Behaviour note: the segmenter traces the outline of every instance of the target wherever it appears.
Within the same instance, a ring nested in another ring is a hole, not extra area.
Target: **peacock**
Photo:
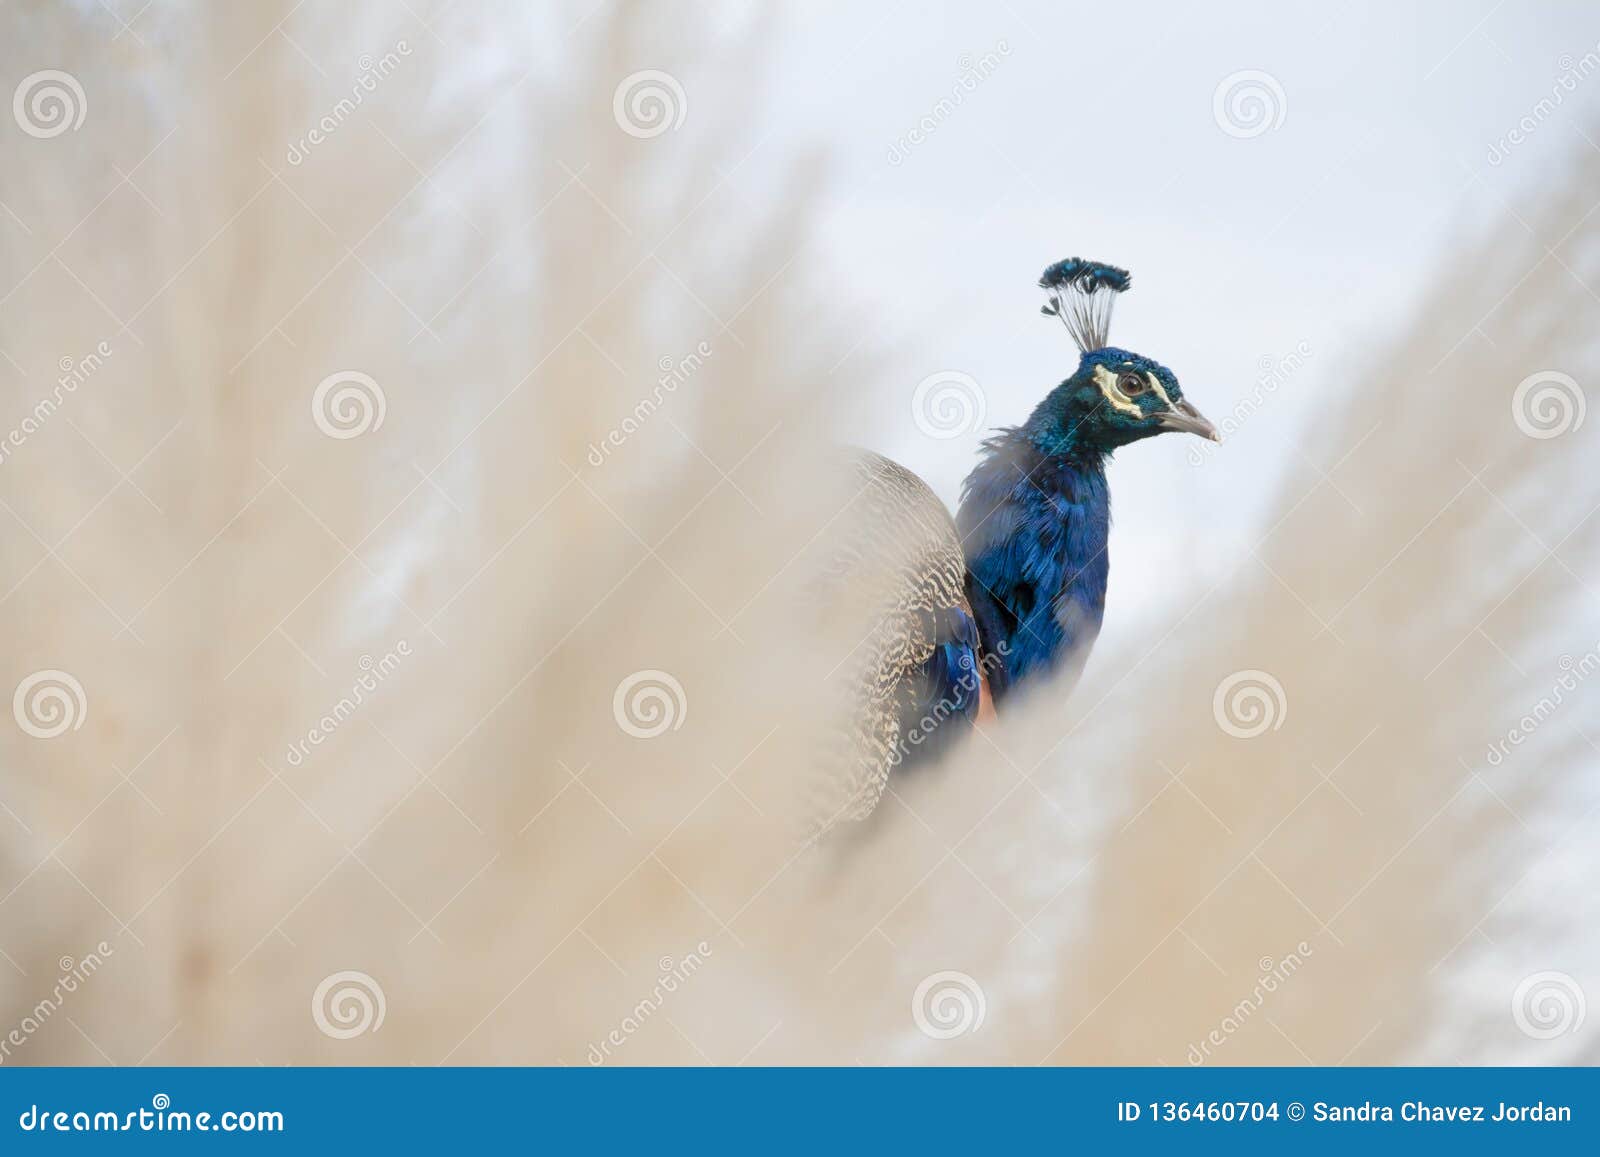
[[[1108,344],[1113,302],[1132,285],[1126,269],[1072,257],[1049,266],[1038,281],[1049,297],[1041,312],[1063,322],[1081,353],[1076,371],[1047,394],[1023,425],[1001,429],[982,443],[979,461],[965,481],[955,519],[923,479],[888,458],[864,452],[857,456],[859,514],[837,545],[835,570],[873,609],[874,632],[854,656],[849,769],[817,818],[824,829],[839,819],[863,819],[874,811],[894,771],[931,761],[1028,686],[1049,681],[1063,695],[1076,683],[1102,624],[1109,571],[1110,496],[1105,466],[1118,448],[1167,431],[1184,431],[1220,442],[1216,428],[1185,398],[1173,372],[1152,359]]]

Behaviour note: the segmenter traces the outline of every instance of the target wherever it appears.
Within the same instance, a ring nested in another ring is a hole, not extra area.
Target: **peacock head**
[[[1129,443],[1168,431],[1184,431],[1220,442],[1216,428],[1184,396],[1174,373],[1153,359],[1108,345],[1108,332],[1114,298],[1132,285],[1128,271],[1112,266],[1071,257],[1048,267],[1039,281],[1051,298],[1042,311],[1063,321],[1082,353],[1077,371],[1047,396],[1030,419],[1029,430],[1048,453],[1105,453]]]

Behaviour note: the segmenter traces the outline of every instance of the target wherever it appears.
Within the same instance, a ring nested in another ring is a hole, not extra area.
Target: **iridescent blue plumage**
[[[999,659],[990,666],[990,689],[998,705],[1018,679],[1053,668],[1058,658],[1075,656],[1079,668],[1101,625],[1108,579],[1109,495],[1101,455],[1090,452],[1067,455],[1043,450],[1035,432],[1023,427],[1007,430],[985,442],[984,459],[966,480],[957,525],[967,553],[969,597],[987,653]]]
[[[963,606],[948,606],[923,612],[925,637],[933,641],[932,649],[921,668],[920,679],[913,680],[914,694],[901,715],[904,766],[937,758],[977,720],[982,694],[980,663],[981,642],[978,624]]]
[[[1047,267],[1039,281],[1040,287],[1050,289],[1067,286],[1081,287],[1085,292],[1093,292],[1102,288],[1118,293],[1127,291],[1131,286],[1131,276],[1127,270],[1115,266],[1074,257],[1057,262]]]

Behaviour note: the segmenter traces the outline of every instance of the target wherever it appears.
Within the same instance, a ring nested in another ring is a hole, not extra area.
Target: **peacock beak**
[[[1161,426],[1166,429],[1189,432],[1216,442],[1221,442],[1221,437],[1216,427],[1207,419],[1187,400],[1181,400],[1171,408],[1159,414],[1158,419]]]

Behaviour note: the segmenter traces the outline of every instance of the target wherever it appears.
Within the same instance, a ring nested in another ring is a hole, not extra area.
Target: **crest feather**
[[[1131,287],[1131,277],[1128,271],[1115,266],[1074,257],[1051,264],[1041,276],[1038,284],[1050,294],[1050,302],[1041,308],[1042,313],[1059,317],[1082,352],[1105,348],[1109,343],[1109,328],[1115,296]]]

